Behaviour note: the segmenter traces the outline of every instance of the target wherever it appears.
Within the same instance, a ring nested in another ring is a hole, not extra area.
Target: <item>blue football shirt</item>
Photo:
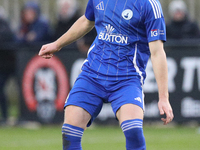
[[[141,82],[143,83],[146,76],[145,70],[150,54],[148,43],[152,41],[159,40],[166,41],[166,34],[165,23],[161,6],[160,2],[157,0],[89,0],[86,10],[85,15],[87,19],[91,21],[95,21],[95,27],[97,32],[97,36],[90,48],[88,52],[88,56],[86,60],[83,65],[82,69],[84,74],[97,78],[105,80],[118,80],[129,79],[136,76],[140,78]]]

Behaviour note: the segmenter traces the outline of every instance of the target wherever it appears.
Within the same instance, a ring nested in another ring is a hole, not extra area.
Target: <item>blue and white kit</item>
[[[145,69],[150,56],[150,52],[148,43],[154,41],[159,40],[166,41],[166,34],[165,23],[161,6],[159,0],[89,0],[86,10],[85,15],[88,20],[95,22],[95,27],[97,32],[97,36],[90,48],[88,52],[88,56],[82,67],[82,72],[79,76],[67,99],[65,106],[72,105],[80,106],[90,113],[92,117],[91,121],[97,116],[101,109],[103,102],[110,102],[113,109],[114,113],[123,105],[129,103],[135,104],[144,109],[142,86],[146,77]]]

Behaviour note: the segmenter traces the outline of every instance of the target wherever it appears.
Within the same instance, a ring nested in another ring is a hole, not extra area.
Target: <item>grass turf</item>
[[[38,129],[29,129],[17,127],[0,127],[0,150],[34,150],[61,150],[62,148],[61,130],[61,126],[44,126]],[[177,127],[170,128],[152,127],[145,126],[144,129],[145,139],[146,137],[147,150],[161,150],[159,149],[166,150],[199,150],[200,144],[199,142],[200,136],[197,132],[197,128]],[[125,139],[121,130],[119,127],[113,127],[109,126],[103,127],[99,126],[95,126],[87,129],[84,133],[82,142],[83,150],[125,150]]]

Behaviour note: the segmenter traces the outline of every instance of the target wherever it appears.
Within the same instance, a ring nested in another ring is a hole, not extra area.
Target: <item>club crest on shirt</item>
[[[125,20],[129,20],[133,17],[133,13],[132,10],[128,9],[127,9],[122,12],[122,16]]]

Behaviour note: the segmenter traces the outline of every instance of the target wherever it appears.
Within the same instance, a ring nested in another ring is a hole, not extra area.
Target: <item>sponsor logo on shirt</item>
[[[104,10],[104,4],[102,0],[96,7],[96,9],[100,10]]]
[[[112,32],[116,29],[114,27],[109,24],[105,27],[106,29],[106,31],[101,31],[98,37],[98,39],[114,43],[122,44],[126,43],[124,44],[128,44],[128,37],[121,34],[114,33]]]
[[[164,30],[154,29],[152,30],[151,31],[151,37],[155,37],[161,35],[165,35],[165,34]]]
[[[151,31],[151,37],[155,37],[158,36],[158,30],[156,29],[152,30]]]
[[[122,16],[125,20],[129,20],[133,17],[133,13],[132,10],[128,9],[127,9],[122,12]]]

